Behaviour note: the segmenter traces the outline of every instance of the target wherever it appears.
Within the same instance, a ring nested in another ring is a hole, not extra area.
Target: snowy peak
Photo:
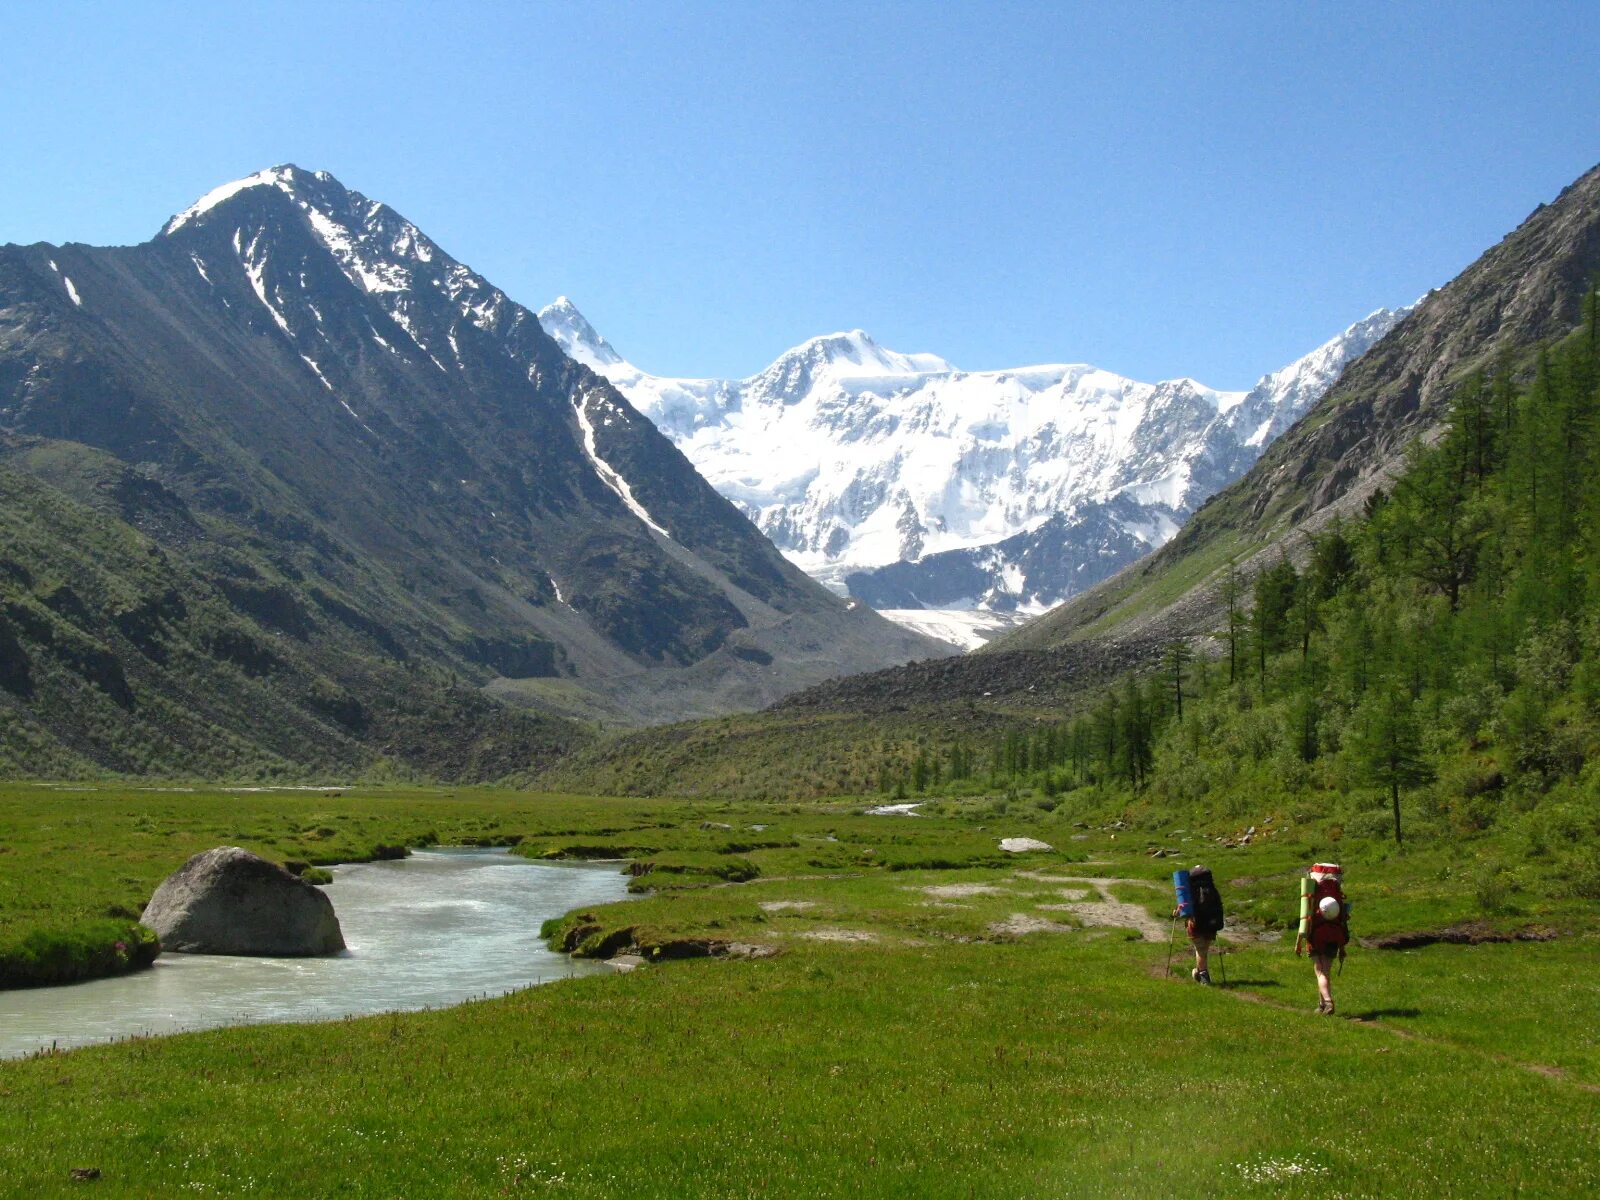
[[[860,329],[809,339],[780,356],[769,368],[743,380],[666,379],[613,359],[596,367],[672,440],[710,482],[744,511],[795,564],[822,581],[882,608],[1045,608],[1169,540],[1191,511],[1253,464],[1265,444],[1309,409],[1347,364],[1380,338],[1401,314],[1380,310],[1246,392],[1221,392],[1187,377],[1145,384],[1087,364],[1052,364],[963,373],[937,355],[892,352]],[[570,349],[606,345],[568,304],[557,303],[540,315],[548,331]]]
[[[359,337],[371,352],[425,364],[448,376],[486,363],[484,335],[496,339],[517,334],[519,326],[542,342],[535,318],[451,256],[396,211],[345,186],[327,172],[310,172],[287,163],[217,188],[168,221],[156,241],[179,247],[213,292],[230,274],[243,274],[261,307],[327,389],[337,390],[324,360],[343,356],[339,332],[325,318]],[[342,296],[341,278],[374,305],[358,318]]]
[[[249,241],[267,225],[271,211],[258,206],[263,196],[278,198],[288,211],[298,212],[317,241],[333,256],[349,280],[369,293],[405,292],[418,286],[417,269],[431,266],[460,275],[470,274],[419,230],[392,209],[344,186],[328,172],[309,172],[287,163],[217,188],[167,222],[159,236],[170,239],[189,230],[231,226],[240,239]]]
[[[905,376],[952,372],[956,369],[945,360],[933,354],[903,354],[884,348],[864,330],[856,329],[810,339],[780,356],[773,368],[789,362],[801,362],[814,370],[825,369],[840,378],[857,377]]]
[[[598,372],[605,373],[606,368],[624,365],[624,360],[566,296],[561,296],[537,313],[538,319],[547,334],[554,338],[568,356]]]
[[[298,178],[308,174],[292,164],[282,164],[214,188],[186,209],[175,215],[163,226],[160,236],[170,236],[240,193],[257,188],[271,188],[280,190],[292,195]]]
[[[782,354],[771,366],[746,381],[748,398],[755,403],[792,404],[796,398],[825,389],[854,392],[878,386],[876,390],[913,383],[920,377],[953,374],[954,368],[943,359],[931,354],[903,354],[886,349],[860,329],[813,338]]]

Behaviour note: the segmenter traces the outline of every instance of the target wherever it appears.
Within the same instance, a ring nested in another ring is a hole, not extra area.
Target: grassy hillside
[[[861,794],[899,787],[903,770],[918,757],[955,744],[993,744],[1055,725],[1096,686],[1104,687],[1148,656],[1149,648],[1131,643],[1069,648],[1061,652],[931,660],[881,672],[840,678],[807,690],[765,711],[706,722],[690,722],[637,731],[599,740],[518,779],[543,788],[641,795],[705,795],[755,799]]]
[[[26,441],[8,445],[10,461],[26,463],[27,471],[0,464],[0,775],[80,777],[107,772],[193,778],[348,777],[365,774],[464,779],[494,778],[569,748],[587,736],[577,724],[505,708],[446,670],[414,660],[397,637],[346,599],[336,580],[311,572],[239,528],[194,515],[173,493],[99,453],[73,443]]]

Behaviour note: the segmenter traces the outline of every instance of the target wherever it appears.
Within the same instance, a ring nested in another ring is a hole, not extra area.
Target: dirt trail
[[[1073,914],[1084,926],[1126,928],[1137,930],[1145,942],[1161,942],[1167,940],[1169,928],[1140,905],[1116,899],[1110,892],[1111,885],[1124,885],[1160,887],[1145,881],[1102,877],[1083,877],[1037,872],[1018,872],[1017,877],[1038,882],[1075,885],[1092,888],[1100,898],[1095,900],[1073,900],[1048,906],[1051,911],[1062,911]]]

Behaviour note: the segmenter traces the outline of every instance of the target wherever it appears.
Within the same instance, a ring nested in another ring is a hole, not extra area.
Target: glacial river
[[[149,969],[126,976],[66,986],[0,991],[0,1057],[14,1057],[52,1046],[80,1046],[120,1038],[251,1023],[330,1020],[350,1015],[439,1007],[605,968],[549,951],[537,936],[543,920],[577,908],[625,899],[627,879],[615,864],[555,864],[530,862],[501,850],[419,850],[407,859],[336,867],[327,891],[338,915],[348,950],[336,957],[283,959],[164,954]]]

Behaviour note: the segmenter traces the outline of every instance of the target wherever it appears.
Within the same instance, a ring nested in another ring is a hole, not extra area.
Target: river
[[[538,935],[542,921],[574,909],[624,899],[627,881],[615,864],[537,864],[501,850],[436,849],[415,852],[406,859],[335,867],[328,890],[341,924],[348,951],[326,958],[260,958],[164,954],[149,969],[124,976],[65,986],[0,991],[0,1057],[16,1057],[53,1046],[66,1048],[128,1037],[251,1023],[330,1020],[352,1015],[440,1007],[605,968],[547,950]]]

